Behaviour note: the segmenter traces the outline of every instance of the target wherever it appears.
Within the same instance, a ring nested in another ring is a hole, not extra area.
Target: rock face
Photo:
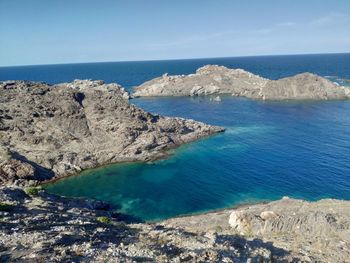
[[[195,74],[176,76],[169,76],[166,74],[161,77],[151,80],[135,88],[134,97],[151,96],[196,96],[218,94],[231,94],[234,96],[240,96],[254,99],[273,100],[305,100],[347,99],[350,98],[350,88],[340,86],[322,77],[309,73],[304,73],[291,77],[275,80],[269,80],[240,69],[230,69],[223,66],[207,65],[197,70]]]
[[[83,169],[91,168],[105,164],[126,161],[143,161],[156,158],[164,155],[164,150],[222,131],[223,129],[195,121],[178,118],[169,118],[150,114],[128,103],[128,93],[117,84],[105,84],[101,81],[78,80],[71,83],[65,83],[52,86],[43,83],[19,81],[0,82],[0,182],[9,177],[21,177],[18,171],[9,172],[8,160],[15,159],[31,165],[35,168],[36,179],[44,179],[76,173]]]
[[[18,180],[31,180],[35,179],[35,172],[34,168],[30,164],[22,162],[18,160],[11,159],[3,162],[0,165],[0,184],[12,183]]]
[[[155,223],[126,223],[105,204],[99,201],[63,198],[40,191],[33,196],[18,188],[0,187],[0,262],[348,262],[350,254],[350,201],[324,200],[311,203],[299,200],[287,199],[269,203],[205,214],[171,219]]]
[[[297,262],[348,262],[350,255],[350,201],[345,201],[329,199],[324,199],[317,202],[309,202],[295,199],[283,198],[282,200],[261,204],[246,206],[234,210],[230,209],[206,214],[187,217],[170,219],[164,222],[165,226],[182,228],[186,231],[198,233],[212,231],[219,228],[222,234],[237,234],[250,240],[258,239],[271,244],[275,247],[279,248],[286,252],[287,262],[292,262],[291,258],[298,259]]]

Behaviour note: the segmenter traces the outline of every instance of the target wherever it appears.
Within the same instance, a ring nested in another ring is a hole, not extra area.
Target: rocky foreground
[[[191,120],[164,117],[148,113],[129,103],[129,94],[117,84],[105,84],[101,81],[78,80],[71,83],[65,83],[52,86],[44,83],[36,82],[14,81],[0,82],[0,185],[11,181],[27,183],[31,180],[37,181],[55,178],[76,173],[84,169],[97,167],[105,164],[128,161],[146,161],[164,156],[166,150],[197,139],[222,131],[224,129]]]
[[[255,99],[270,100],[319,100],[346,99],[350,99],[350,89],[336,84],[322,77],[309,73],[304,73],[289,77],[277,80],[270,80],[253,74],[241,69],[230,69],[223,66],[208,65],[198,69],[195,74],[170,76],[166,74],[161,77],[148,81],[141,85],[135,88],[134,97],[153,96],[195,96],[219,94],[228,94]]]
[[[30,189],[26,192],[19,188],[0,187],[0,262],[349,262],[350,254],[350,201],[324,200],[312,203],[287,198],[266,204],[260,204],[229,210],[188,217],[176,218],[156,223],[127,223],[105,203],[89,200],[67,199],[47,194],[43,191]]]

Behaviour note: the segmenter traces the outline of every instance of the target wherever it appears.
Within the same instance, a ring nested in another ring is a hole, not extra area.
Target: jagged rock
[[[80,80],[51,86],[40,82],[14,81],[0,82],[0,151],[1,160],[13,158],[32,165],[39,179],[43,180],[79,172],[84,169],[91,168],[110,163],[126,161],[141,161],[150,160],[163,156],[166,150],[197,139],[223,130],[222,128],[208,125],[192,120],[164,117],[147,113],[128,102],[129,94],[117,84],[106,84],[102,81]],[[22,170],[18,170],[16,176],[22,178]],[[8,178],[2,174],[2,178]]]
[[[222,66],[208,65],[197,69],[196,74],[192,74],[185,76],[181,75],[173,76],[163,75],[162,77],[151,80],[135,88],[134,97],[151,96],[195,96],[217,94],[231,94],[234,96],[241,96],[254,99],[273,100],[283,100],[294,99],[301,100],[305,99],[312,100],[341,99],[346,99],[350,98],[350,88],[340,86],[322,77],[309,73],[303,73],[290,77],[277,80],[270,80],[253,74],[241,69],[230,69]]]
[[[0,164],[0,184],[3,184],[7,182],[14,182],[15,180],[22,179],[34,179],[35,177],[35,171],[33,167],[30,164],[22,162],[18,160],[11,159]]]

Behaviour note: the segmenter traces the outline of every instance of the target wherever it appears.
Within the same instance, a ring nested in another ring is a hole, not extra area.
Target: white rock
[[[261,219],[265,220],[264,221],[273,219],[278,217],[278,216],[275,212],[271,211],[262,211],[260,215]]]
[[[246,213],[245,213],[241,211],[233,211],[230,215],[228,224],[235,230],[242,234],[246,233],[250,228],[251,227],[250,220]]]

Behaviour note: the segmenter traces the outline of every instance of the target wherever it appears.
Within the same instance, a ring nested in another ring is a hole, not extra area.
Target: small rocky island
[[[19,81],[0,82],[0,262],[348,262],[350,255],[350,202],[330,199],[310,202],[286,198],[270,203],[251,205],[205,214],[176,218],[154,223],[136,222],[117,212],[108,204],[94,200],[70,199],[50,194],[38,186],[39,182],[76,173],[81,170],[115,162],[130,161],[146,161],[164,156],[166,150],[224,130],[220,128],[191,120],[164,117],[148,113],[128,103],[129,94],[116,84],[105,84],[101,81],[77,81],[50,86],[44,83]],[[340,90],[333,93],[342,98]]]
[[[276,80],[270,80],[253,74],[241,69],[230,69],[223,66],[208,65],[198,69],[195,74],[170,76],[166,74],[158,78],[148,81],[141,85],[135,88],[133,96],[137,97],[150,96],[195,96],[221,94],[227,94],[254,99],[269,100],[319,100],[350,99],[350,89],[339,85],[317,75],[309,73],[304,73],[289,77]]]

